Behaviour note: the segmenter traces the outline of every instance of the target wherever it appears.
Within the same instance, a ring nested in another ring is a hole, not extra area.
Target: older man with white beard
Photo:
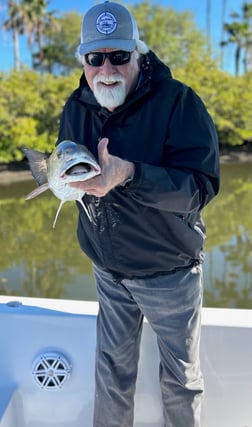
[[[104,62],[102,66],[97,68],[90,65],[90,61],[96,54],[103,53],[108,54],[112,52],[117,54],[118,50],[108,49],[102,49],[97,52],[91,53],[84,56],[84,70],[87,81],[95,96],[98,102],[101,106],[106,107],[109,111],[113,111],[115,108],[124,103],[127,96],[131,89],[135,87],[139,72],[139,66],[137,60],[139,57],[138,51],[134,51],[131,55],[130,61],[117,67],[112,65],[109,59],[109,55],[104,57]]]
[[[159,377],[162,394],[165,427],[199,427],[203,385],[199,357],[200,321],[202,298],[202,265],[204,258],[203,248],[206,232],[201,212],[219,190],[219,172],[218,141],[213,123],[203,103],[191,88],[173,79],[169,69],[139,38],[138,28],[132,14],[120,4],[106,1],[91,8],[84,16],[78,55],[84,67],[79,86],[68,99],[62,113],[58,141],[69,139],[84,145],[98,158],[102,174],[87,181],[70,184],[85,191],[83,200],[92,214],[90,218],[79,208],[78,237],[81,248],[92,260],[96,282],[99,307],[97,323],[96,384],[93,427],[132,427],[134,423],[134,397],[143,319],[144,315],[156,334],[160,357]]]

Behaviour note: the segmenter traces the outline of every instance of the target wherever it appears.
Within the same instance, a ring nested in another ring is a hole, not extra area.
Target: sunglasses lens
[[[96,67],[98,67],[102,65],[105,59],[103,53],[96,52],[92,52],[85,55],[86,62],[90,65]]]
[[[108,57],[112,65],[118,66],[129,62],[130,61],[131,53],[132,52],[122,51],[114,51],[116,52],[111,52]]]
[[[115,66],[119,66],[125,64],[129,62],[131,57],[131,52],[123,51],[114,51],[112,52],[107,53],[97,52],[92,52],[85,55],[85,59],[88,64],[95,67],[99,67],[103,65],[105,61],[106,58],[108,58],[111,64]]]

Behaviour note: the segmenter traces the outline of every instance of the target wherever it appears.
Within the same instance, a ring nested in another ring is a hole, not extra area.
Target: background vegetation
[[[8,18],[3,24],[4,29],[12,33],[14,44],[15,69],[8,73],[0,73],[0,162],[10,162],[14,160],[21,160],[22,156],[19,147],[23,145],[43,151],[51,151],[57,137],[60,114],[65,101],[77,84],[82,71],[75,57],[75,51],[79,41],[79,35],[82,17],[75,13],[60,14],[55,11],[48,11],[50,2],[46,0],[8,0]],[[174,77],[193,87],[204,101],[215,122],[221,146],[237,146],[252,143],[252,3],[243,3],[242,10],[232,15],[229,23],[223,23],[224,40],[220,41],[223,48],[232,42],[235,47],[235,75],[222,71],[221,60],[211,48],[208,35],[197,29],[192,16],[189,12],[179,13],[172,9],[154,5],[146,0],[131,8],[139,25],[140,36],[172,70]],[[24,68],[19,54],[19,36],[26,37],[31,56],[31,68]]]

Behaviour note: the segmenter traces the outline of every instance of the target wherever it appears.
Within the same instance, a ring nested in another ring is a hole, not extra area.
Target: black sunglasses
[[[108,58],[111,64],[115,66],[118,66],[123,65],[129,62],[131,57],[132,52],[129,52],[121,50],[116,50],[118,51],[113,51],[108,53],[102,52],[92,52],[85,54],[85,59],[87,63],[88,64],[94,67],[99,67],[103,65],[106,59],[107,58]]]

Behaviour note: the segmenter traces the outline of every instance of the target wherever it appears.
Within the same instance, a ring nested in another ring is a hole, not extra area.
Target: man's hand
[[[98,197],[102,197],[106,195],[109,191],[118,185],[122,184],[129,178],[134,175],[134,163],[124,160],[119,157],[109,154],[107,147],[109,140],[106,138],[102,138],[98,145],[98,152],[99,162],[101,169],[101,174],[97,176],[86,181],[80,181],[73,183],[69,184],[71,187],[76,188],[83,190],[83,192],[94,195]]]

